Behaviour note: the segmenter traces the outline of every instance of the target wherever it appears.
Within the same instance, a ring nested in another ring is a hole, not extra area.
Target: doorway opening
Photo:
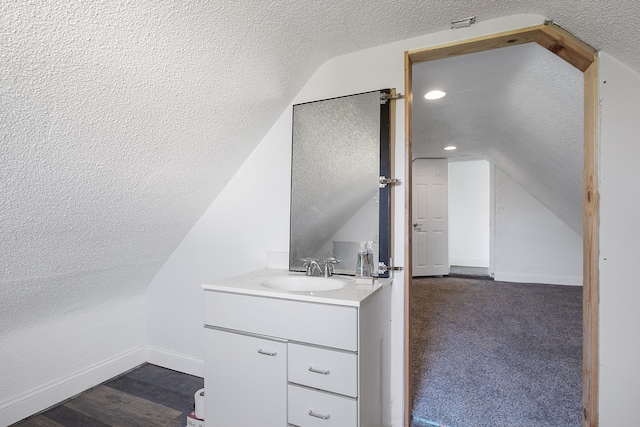
[[[415,63],[527,43],[537,43],[566,61],[582,72],[584,77],[584,122],[583,213],[583,303],[582,322],[583,326],[582,389],[582,426],[597,426],[598,358],[598,226],[599,194],[597,184],[598,144],[598,111],[597,52],[561,28],[551,23],[498,34],[432,48],[418,50],[405,53],[405,81],[406,107],[405,122],[406,142],[405,177],[407,184],[412,182],[412,67]],[[405,269],[405,375],[404,402],[405,425],[410,425],[411,419],[411,328],[411,291],[412,269],[409,263]],[[412,260],[412,224],[408,219],[405,224],[405,259]],[[411,218],[412,201],[411,184],[404,187],[407,203],[406,218]]]

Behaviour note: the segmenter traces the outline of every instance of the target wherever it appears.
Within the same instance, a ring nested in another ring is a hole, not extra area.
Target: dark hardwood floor
[[[153,427],[183,427],[187,424],[186,417],[193,408],[194,395],[203,385],[203,379],[149,364],[145,364],[123,375],[91,389],[42,413],[33,416],[13,425],[17,427],[81,427],[103,427],[107,426],[118,427],[146,426]]]

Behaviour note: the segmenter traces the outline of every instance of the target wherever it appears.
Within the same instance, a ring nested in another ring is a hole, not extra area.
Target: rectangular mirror
[[[390,213],[389,186],[380,186],[380,176],[390,177],[390,103],[387,99],[392,91],[387,89],[342,97],[293,105],[293,120],[290,251],[290,271],[305,271],[303,259],[308,258],[323,260],[334,258],[340,261],[335,267],[335,273],[355,275],[358,249],[362,241],[373,241],[373,276],[387,277],[388,273],[378,273],[379,260],[388,265],[389,259]]]

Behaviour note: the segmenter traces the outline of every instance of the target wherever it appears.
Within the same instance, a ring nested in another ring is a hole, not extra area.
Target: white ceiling
[[[527,1],[361,0],[319,1],[139,0],[50,1],[44,2],[0,1],[0,189],[2,196],[0,238],[0,334],[37,320],[33,310],[42,319],[112,298],[144,293],[151,279],[320,64],[339,55],[406,38],[448,29],[450,20],[475,15],[479,21],[515,14],[532,13],[549,17],[595,47],[640,70],[640,50],[635,21],[640,12],[639,1],[582,2],[541,0]]]
[[[415,64],[413,68],[413,158],[483,158],[498,166],[575,231],[582,235],[583,105],[583,73],[535,42],[501,49]],[[448,94],[442,99],[429,101],[424,98],[424,94],[433,89],[443,90]],[[457,150],[449,151],[442,149],[449,145],[457,146]]]

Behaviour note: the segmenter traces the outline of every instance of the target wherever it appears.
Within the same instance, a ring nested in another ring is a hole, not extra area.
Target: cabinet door
[[[282,342],[207,328],[205,332],[205,422],[207,427],[239,426],[281,427],[287,425],[287,362],[286,343]]]

